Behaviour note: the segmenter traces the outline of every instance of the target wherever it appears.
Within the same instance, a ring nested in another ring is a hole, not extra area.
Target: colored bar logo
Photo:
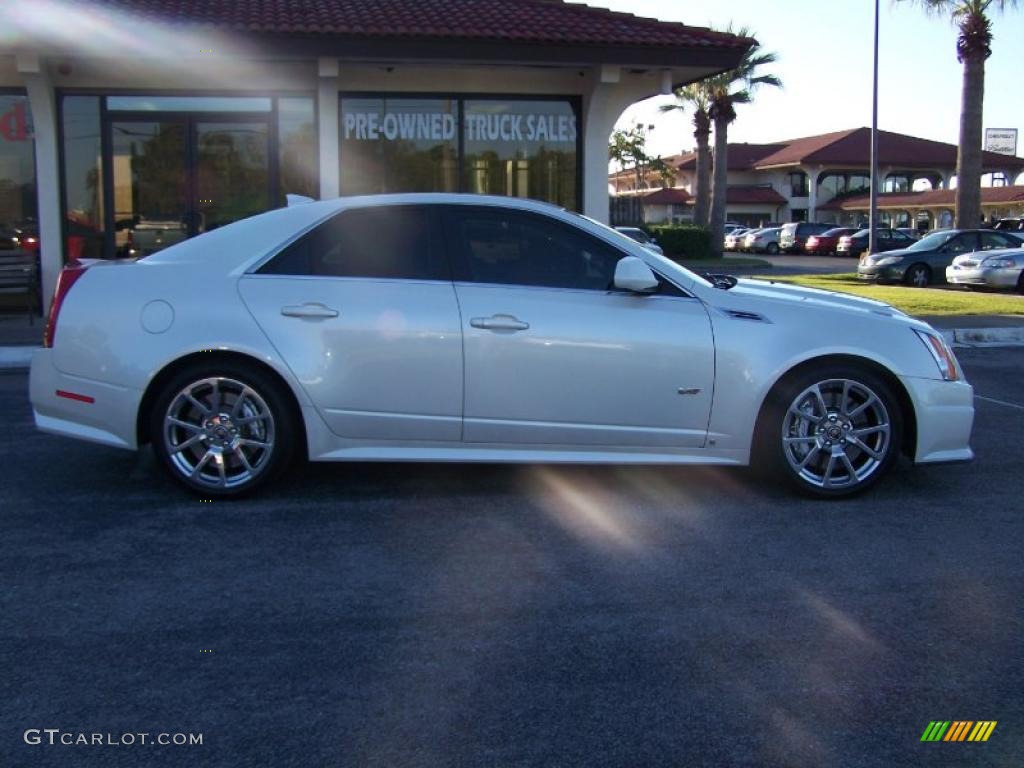
[[[976,742],[988,741],[998,721],[931,721],[920,738],[921,742],[929,742],[946,741],[961,742],[965,741]]]

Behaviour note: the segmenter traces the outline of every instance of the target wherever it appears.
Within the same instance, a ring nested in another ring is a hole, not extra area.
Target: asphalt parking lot
[[[0,601],[0,766],[477,766],[1018,766],[1024,759],[1024,515],[1022,349],[968,349],[959,353],[978,394],[974,465],[899,467],[883,486],[863,498],[837,503],[814,502],[760,484],[744,471],[411,465],[320,465],[299,470],[289,482],[247,503],[201,503],[168,483],[150,458],[44,435],[32,428],[24,372],[0,372],[0,568],[4,577]],[[202,746],[25,744],[27,728],[76,733],[202,733]],[[999,722],[986,743],[921,743],[922,732],[933,719]]]

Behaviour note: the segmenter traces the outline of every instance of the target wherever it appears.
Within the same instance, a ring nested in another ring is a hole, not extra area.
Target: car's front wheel
[[[931,271],[927,265],[921,264],[915,264],[906,270],[904,277],[904,281],[908,286],[920,288],[927,287],[931,281]]]
[[[856,365],[841,365],[817,370],[808,369],[780,383],[769,396],[759,421],[757,438],[758,460],[773,473],[780,473],[803,492],[820,497],[840,497],[862,492],[876,483],[897,460],[902,443],[903,419],[898,400],[884,381],[869,370]]]
[[[261,371],[230,361],[189,367],[171,378],[158,394],[151,414],[150,433],[156,455],[175,480],[191,490],[207,496],[230,497],[248,493],[280,472],[290,463],[295,443],[295,424],[287,394],[279,383]]]

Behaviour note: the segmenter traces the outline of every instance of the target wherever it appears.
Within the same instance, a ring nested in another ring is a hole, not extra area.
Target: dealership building
[[[385,192],[440,191],[496,194],[539,199],[608,220],[608,138],[617,119],[630,104],[735,65],[751,41],[736,36],[553,0],[336,0],[235,3],[194,0],[32,0],[0,8],[0,225],[7,231],[38,231],[44,297],[51,295],[57,272],[68,258],[141,255],[230,222],[284,204],[288,193],[320,198]]]

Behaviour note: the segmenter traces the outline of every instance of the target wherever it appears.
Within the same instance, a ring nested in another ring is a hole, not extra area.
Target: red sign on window
[[[0,134],[6,141],[24,141],[28,139],[28,132],[26,110],[25,102],[17,102],[12,108],[2,115],[0,115]]]

